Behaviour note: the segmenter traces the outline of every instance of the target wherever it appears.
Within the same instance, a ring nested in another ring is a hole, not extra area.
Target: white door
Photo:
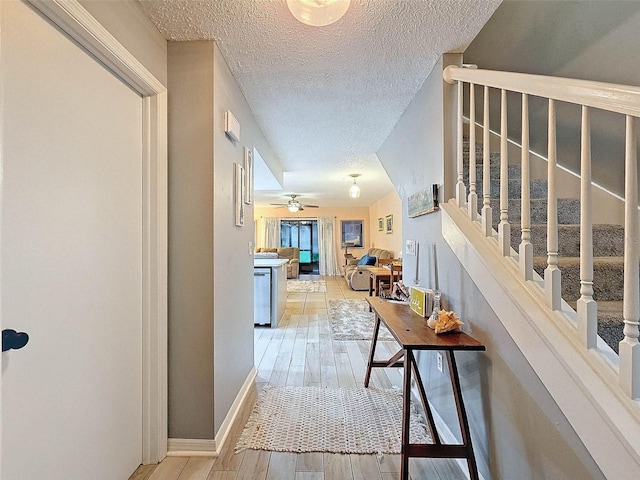
[[[142,98],[28,6],[20,2],[2,1],[0,5],[0,76],[2,96],[1,175],[2,194],[0,252],[0,309],[2,328],[28,332],[31,341],[22,349],[2,353],[1,429],[1,480],[126,480],[141,461],[142,425]]]

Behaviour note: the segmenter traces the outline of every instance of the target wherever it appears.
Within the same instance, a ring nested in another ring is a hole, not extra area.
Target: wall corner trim
[[[215,441],[218,448],[218,453],[221,451],[229,437],[229,435],[236,423],[241,420],[244,409],[251,409],[253,405],[252,401],[253,397],[252,393],[255,389],[255,380],[257,376],[257,370],[252,367],[236,397],[230,409],[215,436]]]
[[[245,409],[249,409],[253,406],[251,394],[255,387],[255,381],[257,374],[256,368],[252,368],[242,386],[220,428],[214,439],[189,439],[169,438],[167,456],[185,456],[216,457],[220,455],[221,451],[229,437],[231,431],[242,418],[242,413]]]

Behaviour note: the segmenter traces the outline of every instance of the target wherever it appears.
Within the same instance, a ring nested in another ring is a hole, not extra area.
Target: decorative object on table
[[[248,449],[302,453],[307,452],[326,452],[348,454],[389,454],[400,453],[402,410],[402,392],[396,389],[358,388],[294,387],[277,387],[267,386],[260,395],[236,446],[236,453]],[[423,419],[412,402],[409,413],[410,437],[413,443],[433,443]]]
[[[245,174],[244,169],[239,163],[234,163],[234,179],[235,189],[234,193],[235,199],[234,205],[235,209],[235,226],[244,226],[244,186],[245,180],[244,178]]]
[[[420,243],[416,242],[415,247],[415,257],[416,255],[415,264],[415,276],[413,281],[415,286],[419,286],[420,282],[419,275],[419,244]]]
[[[294,293],[313,293],[318,292],[323,293],[327,291],[326,284],[325,280],[293,280],[289,279],[291,280],[287,280],[287,292]]]
[[[250,148],[244,146],[244,176],[245,180],[244,185],[244,204],[252,204],[253,198],[254,183],[253,152]]]
[[[388,300],[392,300],[398,302],[409,303],[409,299],[410,293],[408,288],[400,281],[395,281],[389,291],[381,293],[379,296]]]
[[[459,327],[464,324],[456,313],[452,311],[438,310],[437,312],[438,316],[436,321],[430,317],[427,324],[430,328],[434,329],[436,334],[442,334],[450,332],[458,332],[460,331]]]
[[[408,217],[411,218],[430,213],[438,210],[438,199],[439,189],[437,184],[434,184],[430,187],[422,190],[408,197]]]
[[[342,299],[340,300],[329,300],[327,314],[331,330],[332,339],[341,341],[350,340],[370,340],[373,333],[375,322],[375,315],[369,311],[369,305],[365,300],[359,299]],[[380,325],[379,340],[391,341],[393,338],[384,325]]]
[[[364,244],[363,241],[363,220],[341,220],[341,247],[346,247],[346,243],[353,247],[362,248]]]
[[[418,287],[414,286],[409,286],[409,301],[410,307],[414,312],[423,317],[427,316],[431,310],[431,304],[432,290]]]
[[[385,217],[386,227],[386,233],[389,234],[393,233],[393,215],[388,215]]]
[[[439,316],[439,312],[441,308],[440,304],[441,296],[441,292],[437,289],[432,291],[433,299],[433,307],[429,318],[427,323],[431,328],[435,328],[431,325],[435,325],[438,321]]]

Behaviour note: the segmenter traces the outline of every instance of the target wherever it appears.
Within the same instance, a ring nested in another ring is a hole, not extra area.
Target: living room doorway
[[[316,219],[297,220],[281,220],[280,231],[281,238],[280,243],[280,247],[294,247],[299,248],[300,252],[299,266],[301,274],[319,274],[319,254],[318,225]]]

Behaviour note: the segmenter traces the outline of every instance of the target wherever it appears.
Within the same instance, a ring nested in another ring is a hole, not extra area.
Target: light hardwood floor
[[[284,318],[276,329],[261,327],[255,329],[255,361],[258,391],[268,384],[275,386],[314,386],[347,387],[362,386],[369,349],[369,341],[338,341],[332,340],[327,315],[327,302],[332,299],[355,299],[365,297],[369,292],[355,292],[349,289],[342,277],[323,277],[327,285],[327,293],[289,293]],[[234,446],[248,415],[247,411],[244,419],[233,431],[219,458],[187,457],[167,457],[159,466],[141,466],[129,480],[394,480],[399,478],[399,456],[351,455],[320,453],[301,454],[248,450],[235,455]],[[412,480],[465,479],[464,475],[455,462],[450,460],[412,459],[410,469]],[[402,385],[402,371],[398,369],[374,369],[371,384],[384,389]],[[395,342],[379,342],[378,353],[395,353]]]

